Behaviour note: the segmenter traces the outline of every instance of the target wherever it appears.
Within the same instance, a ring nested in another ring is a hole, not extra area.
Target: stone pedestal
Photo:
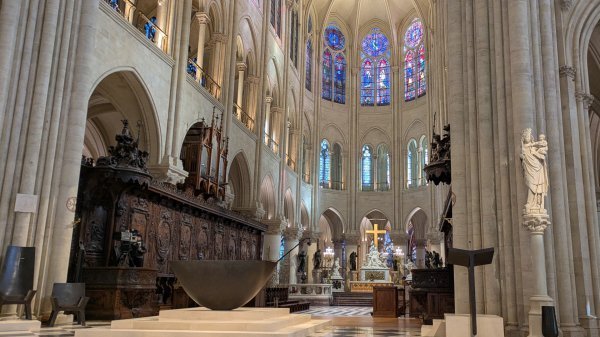
[[[13,319],[9,320],[0,320],[0,335],[4,335],[3,332],[10,333],[5,336],[29,336],[27,335],[35,336],[31,331],[38,331],[41,327],[41,322],[37,320],[24,320]]]
[[[360,273],[360,281],[383,282],[390,282],[391,280],[390,273],[389,269],[375,268],[361,268]]]
[[[290,315],[288,308],[240,308],[230,311],[214,311],[204,308],[190,308],[186,309],[161,311],[158,316],[144,318],[113,321],[110,329],[102,328],[82,329],[76,331],[75,337],[182,337],[186,336],[209,337],[240,336],[253,337],[266,336],[288,336],[301,337],[310,335],[327,327],[332,323],[328,320],[321,320],[311,319],[311,315],[301,314]]]
[[[471,336],[471,319],[469,314],[445,314],[445,320],[435,320],[432,326],[423,325],[421,329],[421,336],[426,337],[460,337]],[[477,336],[494,337],[504,337],[504,326],[502,317],[495,315],[477,315]]]
[[[332,288],[334,289],[331,291],[336,292],[343,292],[345,291],[344,286],[344,279],[342,276],[338,275],[332,275],[331,280]]]

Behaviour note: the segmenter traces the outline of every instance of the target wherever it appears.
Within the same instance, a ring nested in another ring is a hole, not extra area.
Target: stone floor
[[[332,320],[332,326],[325,330],[315,334],[311,337],[355,337],[362,336],[383,337],[420,336],[420,322],[414,319],[402,318],[395,319],[391,318],[374,318],[370,316],[371,308],[367,307],[345,307],[313,306],[309,311],[301,312],[311,314],[317,317],[324,317]],[[72,324],[62,325],[52,328],[43,327],[40,331],[20,334],[12,332],[0,332],[0,337],[6,336],[17,337],[73,337],[77,329],[91,328],[101,326],[107,326],[111,322],[89,321],[87,328]]]

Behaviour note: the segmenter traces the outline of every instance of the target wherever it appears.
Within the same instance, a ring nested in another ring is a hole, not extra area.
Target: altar
[[[373,292],[373,287],[380,286],[392,286],[394,285],[391,279],[389,267],[386,265],[381,255],[374,244],[371,244],[370,246],[365,265],[360,268],[360,276],[358,281],[349,281],[350,292]]]

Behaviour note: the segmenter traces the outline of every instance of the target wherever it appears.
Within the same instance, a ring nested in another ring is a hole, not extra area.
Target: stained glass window
[[[312,91],[312,43],[310,39],[307,42],[306,46],[305,55],[305,86],[307,90]]]
[[[312,16],[309,16],[307,24],[307,31],[309,34],[312,33]]]
[[[331,52],[327,48],[323,54],[323,63],[322,86],[322,98],[331,101],[333,97],[332,93],[333,89],[332,87],[333,83],[333,61]]]
[[[374,95],[373,66],[371,60],[367,58],[363,62],[361,69],[362,84],[361,85],[361,105],[366,106],[370,106],[374,105],[374,98],[373,100]]]
[[[271,13],[270,22],[276,33],[280,38],[281,34],[281,0],[271,0]]]
[[[299,26],[298,13],[296,10],[292,10],[291,17],[291,28],[290,37],[291,45],[289,53],[290,53],[290,58],[295,68],[298,68],[298,46],[299,38],[298,40],[299,32]]]
[[[320,162],[319,178],[321,186],[329,186],[330,178],[330,167],[331,163],[330,150],[329,143],[324,138],[321,143]]]
[[[411,101],[426,94],[426,65],[425,48],[423,39],[424,33],[423,23],[418,19],[414,19],[413,21],[406,31],[404,38],[404,65],[405,69],[404,73],[405,95],[405,101]]]
[[[404,78],[405,83],[404,88],[405,86],[405,101],[413,101],[416,97],[416,86],[414,72],[414,61],[413,52],[414,51],[410,50],[406,52],[405,59],[405,80]]]
[[[379,61],[377,80],[377,105],[383,106],[384,105],[389,105],[390,101],[390,81],[389,66],[387,60],[384,58]]]
[[[329,25],[325,30],[324,36],[326,45],[330,48],[335,51],[340,51],[344,49],[345,45],[345,38],[343,34],[339,28],[333,25]]]
[[[373,172],[372,151],[371,147],[365,144],[362,149],[362,162],[361,166],[362,168],[362,191],[373,191],[373,178],[372,174]]]
[[[419,153],[420,151],[420,166],[419,170],[420,176],[420,185],[424,186],[425,185],[427,184],[427,180],[424,174],[423,168],[427,165],[428,161],[428,147],[427,138],[423,135],[420,140]]]
[[[333,147],[333,152],[331,160],[331,189],[342,190],[342,164],[341,147],[339,143],[335,143]]]
[[[342,104],[345,104],[345,90],[346,68],[346,64],[345,59],[343,54],[339,53],[335,57],[335,69],[334,98],[334,102]]]
[[[377,28],[375,28],[362,40],[362,51],[361,55],[362,59],[361,76],[361,105],[365,106],[382,105],[390,105],[390,75],[388,59],[390,55],[388,38]]]
[[[418,58],[418,97],[425,95],[426,91],[426,79],[425,74],[426,76],[425,69],[426,64],[425,57],[425,48],[423,44],[419,47]]]

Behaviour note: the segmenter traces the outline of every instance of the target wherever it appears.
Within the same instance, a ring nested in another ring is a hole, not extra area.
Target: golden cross
[[[377,250],[378,248],[378,235],[381,234],[385,234],[386,232],[386,230],[378,230],[378,224],[375,223],[373,226],[374,226],[374,229],[372,230],[366,230],[365,233],[368,234],[373,234],[374,236],[374,245]]]

